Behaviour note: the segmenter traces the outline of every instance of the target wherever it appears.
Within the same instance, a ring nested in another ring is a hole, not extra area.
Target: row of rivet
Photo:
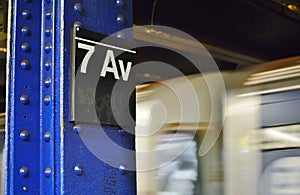
[[[19,169],[19,173],[20,177],[25,178],[29,176],[29,170],[27,166],[23,166]],[[19,135],[19,138],[23,141],[29,141],[30,135],[28,131],[26,130],[22,130]],[[21,44],[21,48],[22,52],[26,53],[30,53],[31,52],[31,48],[29,43],[25,41]],[[29,26],[23,26],[21,30],[22,35],[26,37],[28,37],[32,35],[32,34],[31,30]],[[23,70],[30,70],[31,66],[29,60],[25,59],[23,59],[20,65]],[[30,11],[26,9],[24,10],[23,10],[21,14],[23,19],[28,20],[32,19],[32,15]],[[28,105],[30,103],[28,95],[24,94],[20,96],[20,103],[24,105]],[[27,186],[24,186],[21,188],[25,191],[27,191],[28,190]],[[27,88],[25,87],[24,87],[25,89]]]
[[[84,169],[82,165],[83,164],[76,164],[73,169],[75,175],[79,176],[83,175],[84,171]],[[73,7],[73,10],[75,14],[82,14],[83,12],[83,7],[81,3],[75,3]],[[83,24],[79,21],[76,21],[73,23],[73,27],[77,29],[83,28]],[[75,126],[73,129],[75,133],[76,132],[79,133],[80,129],[80,128]]]
[[[52,33],[51,22],[51,18],[53,14],[53,13],[52,9],[47,9],[47,11],[45,11],[45,25],[44,35],[45,37],[44,42],[47,39],[53,40],[51,38]],[[44,58],[47,57],[48,59],[44,61],[44,66],[43,66],[45,74],[51,74],[51,72],[49,73],[51,66],[51,55],[52,47],[51,43],[48,42],[44,47],[44,51],[45,53]],[[51,80],[50,76],[47,75],[44,81],[43,82],[43,86],[47,89],[49,89],[51,85]],[[51,102],[51,98],[49,94],[49,92],[46,92],[47,95],[44,97],[43,101],[45,106],[48,106]],[[43,137],[45,142],[48,143],[49,143],[51,139],[51,135],[50,131],[46,131]],[[46,178],[50,178],[52,172],[50,167],[49,166],[44,169],[44,174]],[[47,2],[49,6],[51,1],[52,0],[46,0],[46,4]],[[44,73],[41,75],[42,79],[44,77]],[[48,127],[42,127],[45,128],[50,128]],[[48,5],[44,5],[45,7]],[[47,24],[49,23],[50,25]]]
[[[84,171],[84,169],[82,165],[81,164],[77,164],[74,168],[74,173],[78,176],[79,176],[83,175]],[[120,25],[124,25],[126,21],[125,15],[119,14],[116,19],[116,22]],[[74,8],[74,12],[80,14],[83,12],[83,8],[82,4],[78,3],[75,3]],[[122,8],[126,5],[125,4],[124,0],[116,0],[116,3],[118,7]],[[82,22],[78,21],[75,21],[73,25],[74,28],[83,28],[83,26]],[[119,168],[119,172],[123,175],[127,173],[126,167],[122,165],[120,165]],[[78,134],[80,133],[80,127],[76,126],[74,126],[73,131]],[[127,133],[123,130],[119,130],[119,132],[121,136],[125,136],[126,134]],[[117,35],[118,38],[124,38],[124,33],[120,32]]]

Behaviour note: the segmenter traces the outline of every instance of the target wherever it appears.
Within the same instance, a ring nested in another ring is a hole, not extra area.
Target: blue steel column
[[[63,23],[57,20],[57,24],[60,23],[60,27],[56,29],[56,37],[61,36],[59,29],[64,29],[63,44],[64,49],[56,59],[56,71],[63,75],[64,81],[57,82],[55,88],[63,91],[56,91],[57,96],[63,92],[63,100],[64,126],[60,134],[56,130],[56,139],[62,141],[56,151],[57,154],[64,150],[63,155],[60,159],[56,159],[56,163],[60,162],[64,171],[62,178],[57,178],[57,181],[63,181],[59,184],[64,191],[56,193],[75,194],[81,194],[85,192],[88,194],[110,194],[131,195],[136,194],[135,173],[132,172],[126,173],[121,169],[111,167],[95,157],[86,147],[80,138],[79,133],[73,131],[74,124],[69,122],[70,114],[70,84],[71,74],[70,76],[71,61],[70,57],[71,51],[70,42],[71,44],[71,27],[78,27],[106,34],[110,34],[132,25],[132,0],[118,0],[114,1],[108,0],[86,1],[80,0],[76,1],[72,0],[66,0],[60,11],[57,8],[57,15],[61,14],[57,19],[64,17]],[[117,143],[122,146],[129,148],[134,149],[134,136],[127,134],[125,135],[115,127],[111,126],[105,126],[106,133]],[[82,126],[79,131],[98,130],[89,126]],[[57,100],[57,104],[62,103]],[[105,148],[106,152],[110,148]],[[58,42],[55,48],[58,48]],[[60,129],[57,125],[56,129]],[[61,135],[63,135],[63,139],[61,139]],[[57,173],[60,170],[56,169]]]
[[[11,37],[10,54],[8,81],[7,123],[6,138],[7,155],[6,182],[6,194],[20,194],[27,193],[32,194],[39,192],[40,186],[39,184],[40,180],[40,115],[40,67],[41,51],[40,47],[41,27],[40,21],[41,11],[41,1],[9,1],[12,5],[11,31],[10,32]]]
[[[118,0],[114,1],[106,0],[45,0],[41,1],[29,0],[12,1],[11,38],[8,83],[7,124],[6,142],[7,150],[6,187],[6,194],[129,194],[136,194],[135,172],[124,172],[122,162],[120,162],[120,169],[111,167],[95,157],[86,147],[77,133],[73,131],[74,123],[69,121],[70,116],[71,62],[70,56],[71,52],[71,28],[75,26],[106,34],[110,34],[132,25],[132,0]],[[125,133],[117,127],[111,126],[106,126],[105,131],[116,143],[124,147],[134,149],[134,136]],[[81,127],[80,131],[91,130],[98,130],[91,125]],[[120,37],[124,37],[121,32]]]

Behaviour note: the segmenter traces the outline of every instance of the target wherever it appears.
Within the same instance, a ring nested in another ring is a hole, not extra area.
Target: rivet
[[[29,97],[27,95],[23,94],[22,96],[21,94],[20,101],[23,105],[27,105],[29,102]]]
[[[47,77],[44,82],[44,86],[47,88],[49,88],[51,83],[51,81],[50,77]]]
[[[23,10],[22,13],[22,17],[25,19],[30,19],[31,17],[31,12],[28,10]]]
[[[46,177],[49,178],[51,174],[51,169],[48,167],[47,167],[44,172]]]
[[[24,178],[27,177],[28,177],[29,173],[29,171],[27,167],[25,166],[24,166],[20,168],[19,172],[20,176]]]
[[[122,175],[124,175],[128,173],[128,171],[125,166],[121,165],[119,167],[119,173]]]
[[[124,25],[125,23],[125,16],[124,16],[120,14],[117,16],[116,22],[120,25]]]
[[[19,136],[22,141],[28,141],[29,139],[29,132],[27,130],[23,130],[20,134]]]
[[[24,191],[28,191],[28,190],[27,186],[23,186],[22,189]]]
[[[74,132],[78,134],[80,133],[81,129],[79,126],[74,126],[73,129]]]
[[[21,46],[22,51],[27,53],[30,52],[30,46],[28,42],[24,42]]]
[[[118,32],[117,34],[117,38],[124,39],[125,37],[125,36],[124,32]]]
[[[116,3],[118,7],[124,7],[125,3],[124,0],[116,0]]]
[[[30,69],[30,62],[27,60],[22,60],[21,63],[21,68],[26,70]]]
[[[45,31],[45,34],[48,38],[51,34],[51,29],[52,31],[51,27],[47,27]]]
[[[51,61],[49,60],[47,60],[44,65],[45,69],[48,70],[50,69],[51,65]]]
[[[119,130],[119,134],[122,136],[125,136],[126,135],[126,131],[124,130]]]
[[[30,36],[31,35],[31,31],[29,27],[28,26],[24,26],[21,30],[21,31],[24,36]]]
[[[44,133],[44,138],[45,142],[50,142],[51,137],[51,133],[48,131]]]
[[[74,173],[78,176],[82,175],[84,173],[83,166],[81,164],[77,164],[74,168]]]
[[[73,25],[75,29],[76,28],[77,29],[78,28],[79,29],[83,28],[83,24],[79,21],[75,21]]]
[[[74,12],[77,13],[81,13],[83,10],[82,4],[78,3],[77,2],[74,6]]]
[[[46,44],[45,48],[45,52],[47,53],[51,53],[50,52],[52,48],[51,44],[49,43],[47,44]]]
[[[50,96],[48,95],[44,97],[44,103],[47,107],[50,103]]]
[[[46,15],[45,13],[46,19],[50,19],[52,14],[52,10],[50,10],[46,11]]]

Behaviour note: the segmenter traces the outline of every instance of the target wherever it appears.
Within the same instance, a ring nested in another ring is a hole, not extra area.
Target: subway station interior
[[[0,0],[0,195],[13,194],[120,195],[300,195],[300,0],[217,0],[213,1],[193,0]]]

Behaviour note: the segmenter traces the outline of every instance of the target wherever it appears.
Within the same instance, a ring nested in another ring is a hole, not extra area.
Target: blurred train
[[[169,80],[157,83],[148,83],[137,87],[137,124],[136,133],[137,167],[138,171],[137,182],[139,194],[148,194],[183,195],[187,194],[208,195],[293,195],[300,194],[300,56],[266,63],[239,71],[229,72],[198,74]],[[219,82],[220,76],[224,82]]]

